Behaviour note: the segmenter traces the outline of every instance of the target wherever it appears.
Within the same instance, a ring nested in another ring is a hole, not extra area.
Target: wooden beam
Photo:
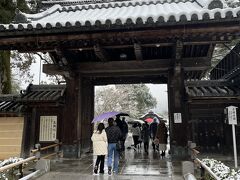
[[[136,60],[143,60],[142,52],[142,48],[141,48],[140,44],[134,43],[134,50],[136,58]]]
[[[208,105],[210,104],[216,106],[218,104],[223,105],[221,104],[226,104],[227,107],[227,104],[231,103],[235,104],[239,104],[240,97],[234,97],[226,96],[224,97],[205,97],[199,98],[201,97],[197,98],[188,98],[188,103],[191,105]]]
[[[107,52],[101,47],[99,46],[101,45],[98,44],[94,45],[94,49],[93,47],[96,56],[102,61],[104,62],[110,60],[110,58]]]
[[[104,63],[100,62],[83,63],[75,64],[73,68],[73,71],[82,73],[86,73],[86,74],[90,73],[109,72],[107,73],[118,72],[129,72],[148,71],[159,71],[159,72],[168,70],[170,63],[169,65],[169,60],[153,60],[141,61],[131,60],[129,61],[112,61]]]
[[[72,68],[71,66],[70,69],[64,67],[60,67],[54,64],[50,65],[46,64],[47,65],[43,65],[43,71],[48,74],[65,74],[70,70],[79,73],[91,75],[95,74],[97,76],[101,76],[105,75],[108,76],[111,74],[125,75],[142,73],[147,74],[158,74],[164,72],[168,70],[172,67],[170,62],[173,60],[169,59],[159,59],[157,60],[152,60],[140,61],[136,60],[124,61],[118,61],[100,62],[80,63],[72,64]],[[185,71],[196,71],[205,70],[209,68],[209,66],[210,62],[205,59],[201,59],[197,60],[194,59],[190,60],[182,61],[182,67],[183,67]]]
[[[29,32],[28,36],[26,36],[26,31],[22,31],[12,32],[15,34],[7,33],[3,33],[5,34],[0,33],[0,39],[1,37],[0,45],[3,49],[4,46],[13,47],[14,44],[21,43],[31,43],[38,42],[39,44],[44,43],[65,41],[80,40],[89,40],[94,41],[92,40],[107,39],[112,39],[127,38],[132,39],[133,37],[139,39],[156,39],[156,37],[164,39],[169,38],[177,37],[181,37],[184,35],[196,35],[197,38],[199,34],[205,34],[216,33],[214,34],[223,33],[229,33],[229,35],[238,35],[240,28],[239,24],[234,24],[235,22],[227,24],[219,23],[209,23],[208,26],[199,24],[198,26],[179,26],[169,27],[167,26],[160,29],[156,29],[152,30],[153,29],[134,31],[121,31],[121,34],[117,31],[105,32],[104,31],[98,32],[76,33],[68,33],[69,29],[65,32],[62,30],[54,34],[50,34],[46,31],[39,31],[39,33],[33,32]],[[219,41],[222,39],[209,39],[209,41]],[[9,36],[10,34],[15,36]],[[225,39],[221,41],[226,41]],[[205,40],[206,42],[206,36]]]
[[[33,52],[31,53],[38,52],[55,52],[55,49],[57,45],[57,43],[56,41],[54,46],[43,47],[39,47],[35,48],[33,46],[31,47],[21,46],[20,49],[18,45],[17,47],[19,48],[18,51],[22,53],[27,52]],[[184,44],[182,45],[200,45],[213,44],[215,47],[215,44],[225,43],[229,43],[229,41],[187,41],[182,43]],[[156,45],[159,45],[161,47],[173,46],[177,43],[169,42],[168,43],[162,42],[157,42],[156,40],[156,43],[147,43],[145,44],[141,43],[141,47],[156,47]],[[122,45],[107,45],[101,46],[101,48],[106,49],[117,49],[128,48],[132,48],[135,46],[131,44],[124,44]],[[66,49],[71,51],[75,51],[82,50],[80,51],[88,50],[92,50],[95,48],[93,47],[82,47],[79,45],[80,46],[72,47],[67,47]],[[1,47],[0,45],[0,49],[6,49],[6,47]],[[12,44],[11,47],[13,48]],[[10,48],[10,45],[9,46]]]
[[[185,71],[197,71],[210,69],[208,68],[211,66],[211,62],[209,58],[205,57],[196,57],[192,58],[182,58],[181,62],[182,66],[183,67]]]
[[[130,69],[118,69],[114,68],[112,71],[109,67],[106,71],[104,69],[100,70],[100,69],[93,70],[87,69],[83,69],[83,71],[80,67],[77,71],[76,67],[75,70],[72,70],[76,73],[80,73],[82,77],[115,77],[117,78],[122,77],[131,78],[129,77],[144,76],[161,75],[166,73],[166,71],[157,69],[145,69],[147,70],[141,69],[136,70]],[[44,64],[43,67],[43,72],[50,75],[58,74],[61,75],[65,75],[69,71],[61,69],[56,65],[52,64]],[[81,64],[77,64],[81,67],[83,66]],[[96,67],[98,66],[93,66]]]
[[[49,75],[60,75],[68,77],[70,76],[69,73],[68,69],[65,68],[55,64],[43,64],[43,72]]]
[[[142,83],[148,83],[163,84],[167,84],[167,75],[154,75],[144,76],[138,75],[140,76],[132,76],[123,77],[125,76],[107,77],[97,77],[92,78],[92,82],[96,85],[100,85],[117,84],[125,84]]]

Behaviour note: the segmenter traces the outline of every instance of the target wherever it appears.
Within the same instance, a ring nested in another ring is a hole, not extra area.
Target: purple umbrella
[[[117,115],[124,116],[130,116],[126,113],[119,112],[113,111],[111,112],[106,112],[101,114],[93,119],[92,123],[98,122],[104,120],[104,119],[108,119],[109,118]]]

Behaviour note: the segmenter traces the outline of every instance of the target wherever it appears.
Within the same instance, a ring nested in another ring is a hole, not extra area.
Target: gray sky
[[[153,111],[157,113],[161,113],[167,111],[168,111],[168,99],[167,94],[168,96],[167,89],[167,85],[165,84],[147,84],[147,85],[150,89],[151,94],[157,99],[157,106]]]

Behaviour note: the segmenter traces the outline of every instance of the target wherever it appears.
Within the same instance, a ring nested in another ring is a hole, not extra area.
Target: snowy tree
[[[1,93],[6,94],[8,94],[12,92],[12,86],[11,82],[12,82],[11,76],[10,59],[11,54],[10,51],[0,51],[0,95]],[[9,23],[12,21],[13,21],[15,14],[15,9],[18,8],[19,10],[27,12],[28,10],[28,8],[25,2],[25,0],[19,0],[15,3],[14,4],[12,0],[1,0],[0,3],[0,23]]]
[[[121,85],[109,86],[97,89],[96,91],[95,102],[95,113],[96,115],[104,112],[111,111],[119,111],[128,113],[133,117],[139,117],[140,115],[145,113],[156,106],[157,102],[155,98],[150,94],[149,89],[145,84],[133,84],[129,85]]]

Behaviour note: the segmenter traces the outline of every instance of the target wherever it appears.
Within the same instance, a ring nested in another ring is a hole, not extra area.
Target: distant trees
[[[0,94],[8,94],[12,92],[12,86],[11,73],[10,58],[11,54],[10,51],[0,51]],[[28,7],[25,1],[26,0],[18,0],[15,5],[12,0],[1,0],[0,3],[0,23],[9,23],[12,21],[13,21],[15,14],[15,9],[17,8],[22,11],[28,11]]]
[[[153,97],[149,91],[149,88],[144,84],[132,84],[128,85],[122,85],[108,86],[96,89],[95,102],[95,114],[99,114],[103,112],[112,111],[120,111],[125,112],[131,114],[132,117],[136,117],[136,118],[147,112],[156,106],[157,102],[156,98]]]
[[[51,59],[48,54],[36,53],[20,53],[17,51],[0,51],[0,94],[18,93],[16,92],[19,91],[22,82],[29,83],[33,81],[33,76],[30,72],[31,65],[39,59],[45,63],[49,63]],[[30,13],[36,11],[37,6],[40,0],[0,0],[0,23],[6,24],[14,21],[15,13],[16,9],[26,13]],[[61,77],[56,76],[56,78],[52,78],[53,82],[63,81]],[[20,76],[22,81],[19,83],[19,78]]]

